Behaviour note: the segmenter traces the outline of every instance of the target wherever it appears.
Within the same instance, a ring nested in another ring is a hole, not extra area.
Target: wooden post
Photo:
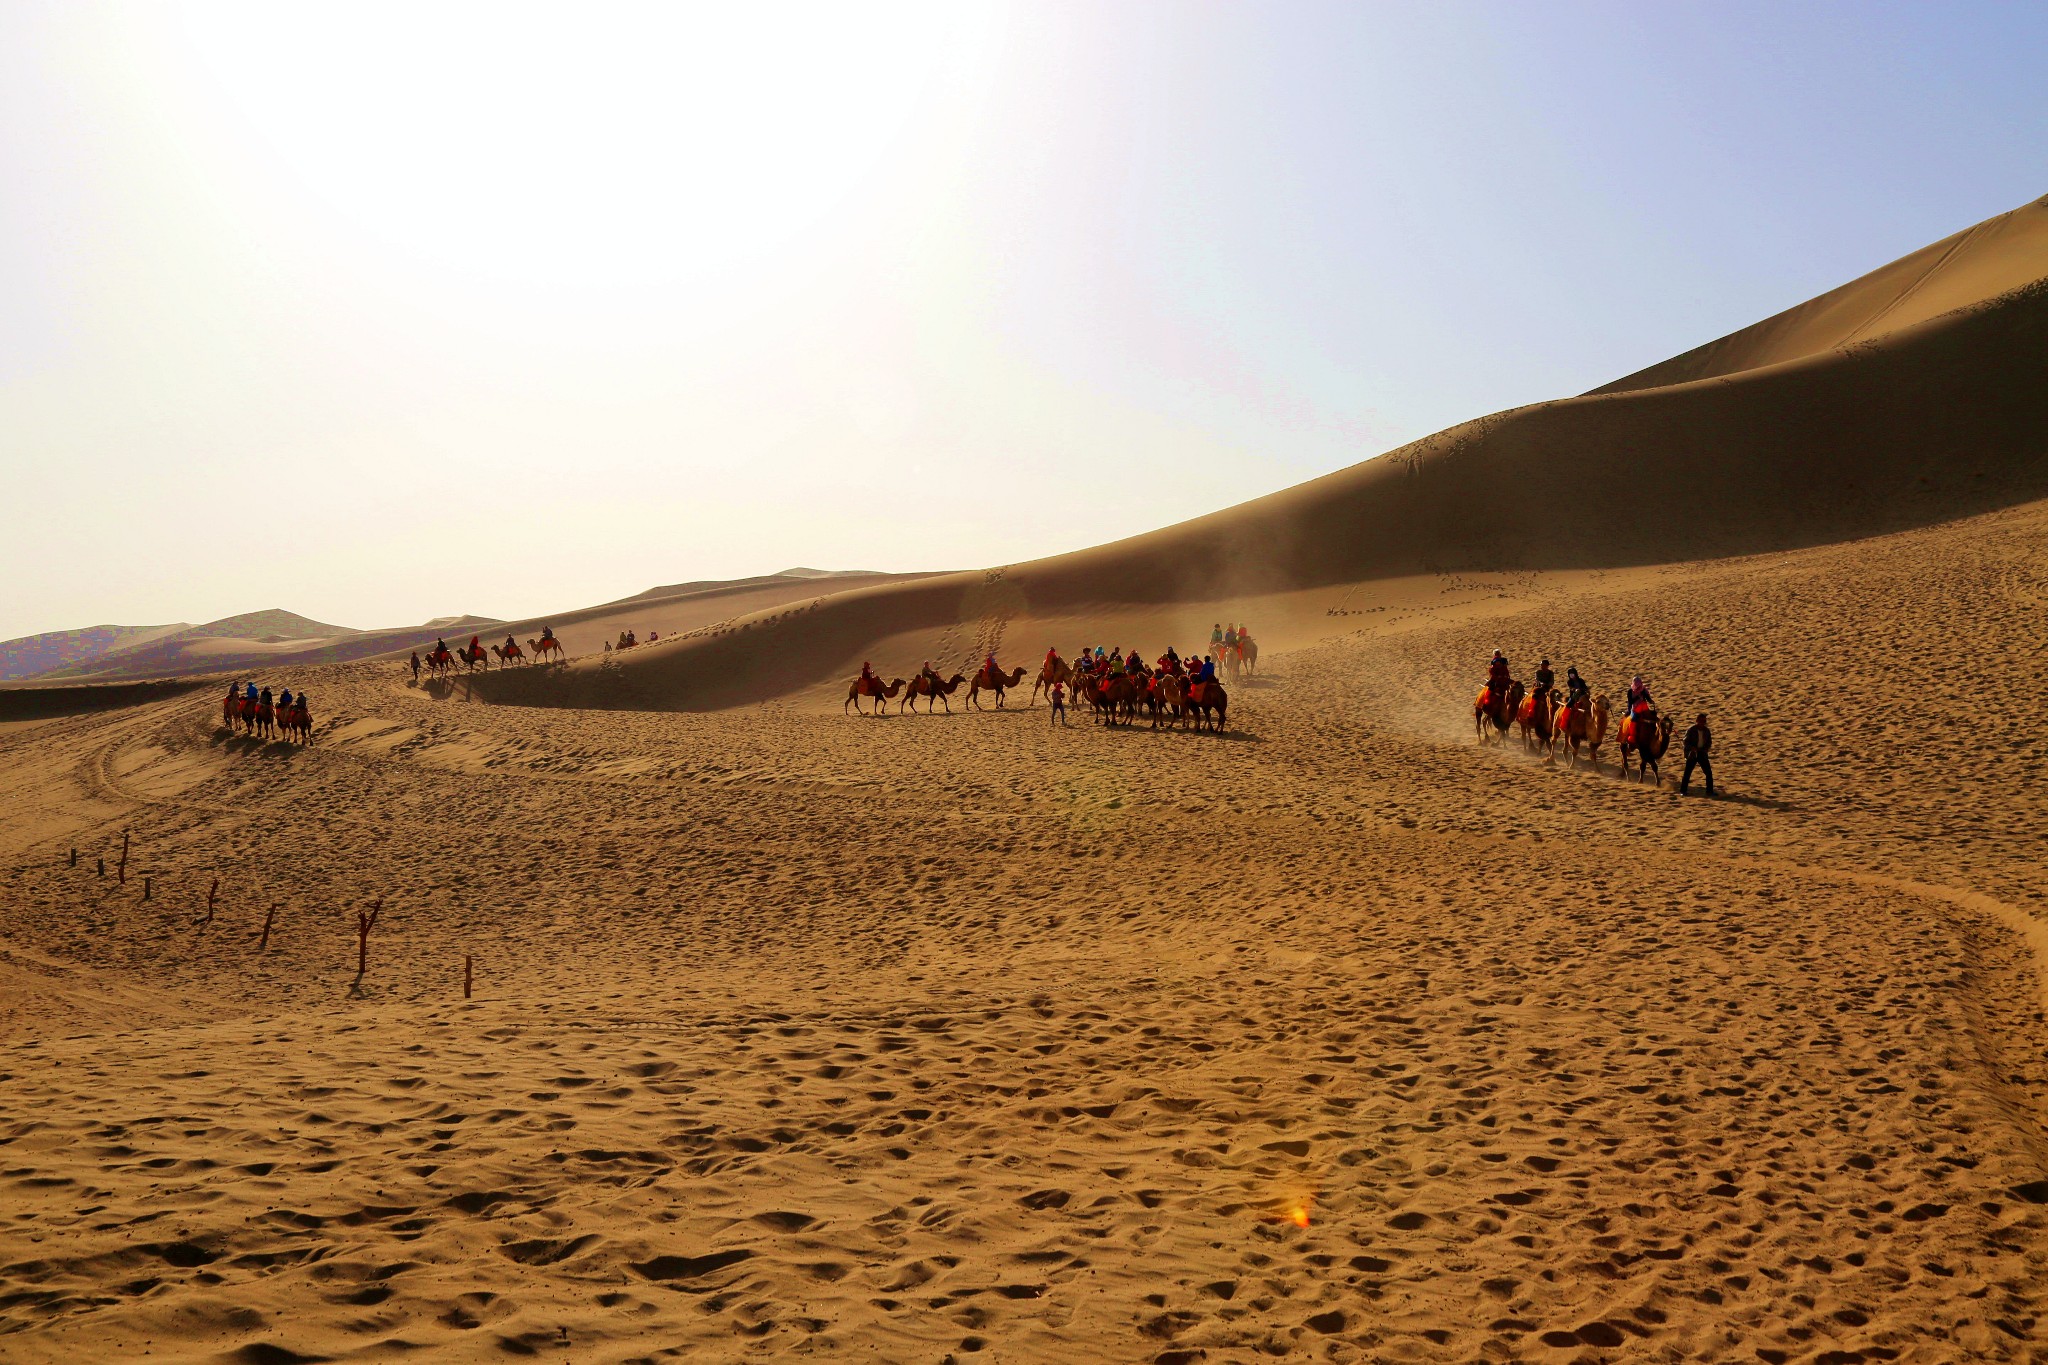
[[[124,830],[122,850],[117,871],[118,882],[125,885],[125,872],[129,854],[129,833]]]
[[[207,922],[210,923],[214,913],[217,901],[219,879],[216,875],[212,880],[207,903]]]
[[[366,910],[360,908],[357,912],[357,924],[359,939],[359,960],[358,981],[367,973],[367,945],[369,934],[374,927],[380,914],[383,902],[381,898]]]
[[[105,874],[104,857],[96,857],[96,876],[103,878]]]
[[[152,878],[149,876],[144,876],[143,881],[143,891],[142,900],[146,902],[152,899]]]
[[[463,994],[466,1000],[471,998],[473,974],[473,956],[465,954],[464,971]]]
[[[69,849],[69,867],[76,869],[78,859],[75,845]]]
[[[262,929],[258,947],[260,952],[267,950],[267,946],[276,913],[279,907],[277,904],[272,904],[266,913],[266,917]]]

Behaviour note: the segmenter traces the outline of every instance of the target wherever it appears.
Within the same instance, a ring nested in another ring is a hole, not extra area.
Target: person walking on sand
[[[1685,764],[1679,794],[1686,795],[1695,766],[1699,768],[1704,776],[1706,796],[1711,799],[1714,795],[1714,782],[1710,756],[1712,740],[1707,714],[1700,712],[1694,725],[1688,729],[1684,737]]]
[[[410,668],[413,680],[417,683],[421,670],[421,660],[416,650],[411,653]]]
[[[1056,723],[1064,726],[1068,724],[1064,702],[1064,685],[1057,680],[1052,684],[1049,694],[1051,709],[1049,724]]]

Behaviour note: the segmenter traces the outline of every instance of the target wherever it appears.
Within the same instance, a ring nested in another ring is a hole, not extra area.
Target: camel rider
[[[445,638],[437,637],[435,653],[435,657],[444,657],[450,653],[449,649],[445,642]]]
[[[277,706],[280,713],[288,713],[293,704],[293,695],[287,687],[282,690],[277,699]]]
[[[1548,696],[1555,684],[1555,677],[1548,659],[1544,658],[1534,676],[1535,686],[1535,695]]]
[[[986,654],[983,666],[983,677],[993,679],[1001,673],[994,654],[992,650]]]
[[[543,627],[543,630],[539,638],[542,643],[552,642],[555,638],[552,631],[551,625]]]
[[[1499,698],[1507,695],[1511,682],[1509,661],[1502,651],[1495,649],[1489,667],[1487,686],[1491,698]]]
[[[482,654],[483,652],[480,642],[480,636],[473,635],[468,647],[468,653],[472,658]]]
[[[1226,627],[1222,641],[1225,650],[1234,650],[1238,642],[1238,635],[1234,624]]]
[[[266,687],[261,690],[259,698],[259,709],[273,709],[273,696],[270,688]]]
[[[1224,634],[1220,623],[1212,623],[1211,650],[1212,654],[1222,646],[1224,639]]]
[[[1059,657],[1056,648],[1049,646],[1041,666],[1045,668],[1050,668],[1057,662]]]
[[[863,661],[859,681],[863,688],[878,685],[878,681],[872,671],[870,661]]]
[[[920,675],[923,680],[935,686],[940,682],[939,678],[928,659],[923,664]]]
[[[508,655],[513,654],[517,648],[517,642],[514,635],[508,634],[503,652]]]
[[[1574,665],[1568,668],[1566,680],[1566,706],[1590,705],[1590,689],[1580,676]]]
[[[1206,684],[1214,683],[1216,679],[1216,666],[1213,657],[1204,655],[1197,681]]]
[[[1627,709],[1629,715],[1641,720],[1655,707],[1650,692],[1642,675],[1635,675],[1629,686],[1627,696]]]
[[[246,686],[245,700],[252,703],[258,701],[258,689],[256,684],[251,680]]]

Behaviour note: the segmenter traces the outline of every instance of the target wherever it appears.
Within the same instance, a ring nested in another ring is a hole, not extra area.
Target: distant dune
[[[80,629],[45,633],[0,642],[0,680],[22,679],[91,663],[109,654],[187,629],[184,623],[154,626],[99,625]]]
[[[710,581],[657,587],[616,602],[549,616],[509,621],[474,615],[446,615],[417,626],[362,630],[327,624],[281,609],[250,612],[195,626],[132,627],[106,626],[0,642],[0,660],[8,661],[7,679],[31,678],[50,684],[258,671],[268,674],[425,648],[443,635],[459,646],[474,634],[496,643],[509,634],[528,639],[546,625],[553,627],[572,653],[599,653],[603,641],[629,629],[643,639],[650,633],[679,634],[825,592],[917,577],[874,572],[796,569],[733,581]]]
[[[1081,626],[1151,649],[1206,640],[1212,618],[1256,617],[1269,642],[1304,643],[1318,628],[1288,596],[1335,585],[1429,574],[1608,568],[1769,552],[1895,532],[2048,496],[2048,207],[2036,203],[1979,226],[1750,329],[1585,396],[1537,404],[1470,421],[1349,469],[1225,511],[1098,548],[988,571],[860,587],[796,609],[785,605],[619,660],[601,675],[589,659],[563,673],[488,679],[482,695],[519,703],[675,709],[716,708],[832,686],[872,658],[885,675],[908,673],[930,658],[943,670],[968,668],[990,648],[1027,663],[1050,643],[1074,649]]]

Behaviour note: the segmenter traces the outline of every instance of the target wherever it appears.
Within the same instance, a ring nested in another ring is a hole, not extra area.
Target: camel
[[[1048,694],[1054,684],[1064,685],[1072,692],[1075,675],[1073,667],[1055,655],[1041,667],[1040,673],[1035,680],[1027,705],[1034,705],[1037,698],[1042,691]]]
[[[456,651],[456,657],[462,661],[473,671],[480,665],[488,671],[489,663],[489,655],[480,644],[473,654],[467,647]]]
[[[1553,757],[1553,746],[1556,738],[1554,721],[1557,695],[1554,689],[1546,689],[1526,697],[1516,712],[1516,724],[1526,751],[1542,750],[1548,757]]]
[[[968,704],[976,709],[981,709],[978,696],[981,691],[987,690],[995,692],[997,708],[1003,707],[1005,692],[1019,685],[1026,672],[1024,666],[1019,666],[1007,674],[999,669],[992,670],[985,665],[969,683]]]
[[[1555,727],[1555,740],[1560,740],[1566,745],[1568,768],[1575,768],[1579,759],[1581,745],[1585,745],[1587,761],[1598,771],[1598,750],[1606,735],[1609,721],[1609,707],[1605,697],[1594,697],[1589,707],[1567,705],[1558,715]]]
[[[1187,689],[1188,703],[1197,713],[1196,729],[1210,728],[1221,733],[1227,720],[1227,693],[1220,683],[1213,682],[1191,684]]]
[[[452,670],[455,655],[443,647],[432,652],[425,657],[424,663],[429,672],[437,675]]]
[[[554,637],[548,637],[539,640],[531,639],[527,642],[536,663],[543,660],[552,653],[566,662],[566,652],[559,639]]]
[[[1187,681],[1180,676],[1170,673],[1162,673],[1157,679],[1154,724],[1156,729],[1162,719],[1169,723],[1178,722],[1184,727],[1191,710],[1187,701]]]
[[[859,714],[884,715],[886,700],[895,698],[906,685],[906,680],[898,677],[885,687],[874,677],[857,677],[851,684],[846,702],[842,707],[852,706]],[[873,697],[876,701],[876,709],[872,714],[860,710],[859,699],[863,696]]]
[[[512,661],[517,660],[522,663],[527,662],[525,655],[516,642],[502,648],[494,643],[489,647],[492,654],[497,657],[502,667],[509,667]]]
[[[943,681],[921,674],[909,681],[902,700],[899,704],[899,713],[905,709],[915,711],[914,701],[920,696],[928,697],[928,702],[938,702],[950,713],[950,696],[966,680],[963,674],[955,673],[951,678]]]
[[[307,706],[295,702],[293,706],[279,716],[279,725],[287,739],[296,738],[309,744],[312,726]]]
[[[1256,642],[1249,637],[1241,635],[1239,641],[1239,653],[1242,659],[1244,669],[1247,675],[1255,674],[1258,649]]]
[[[1670,717],[1659,717],[1653,709],[1648,715],[1648,733],[1643,733],[1643,723],[1626,716],[1620,725],[1620,776],[1629,777],[1629,758],[1632,751],[1638,759],[1638,775],[1641,780],[1652,780],[1661,789],[1660,759],[1668,748],[1674,723]]]
[[[1483,744],[1494,738],[1504,739],[1515,717],[1519,713],[1525,686],[1519,681],[1511,680],[1506,697],[1495,697],[1490,687],[1482,689],[1475,702],[1473,710],[1475,728],[1479,741]],[[1497,734],[1490,734],[1487,727],[1489,720]]]

